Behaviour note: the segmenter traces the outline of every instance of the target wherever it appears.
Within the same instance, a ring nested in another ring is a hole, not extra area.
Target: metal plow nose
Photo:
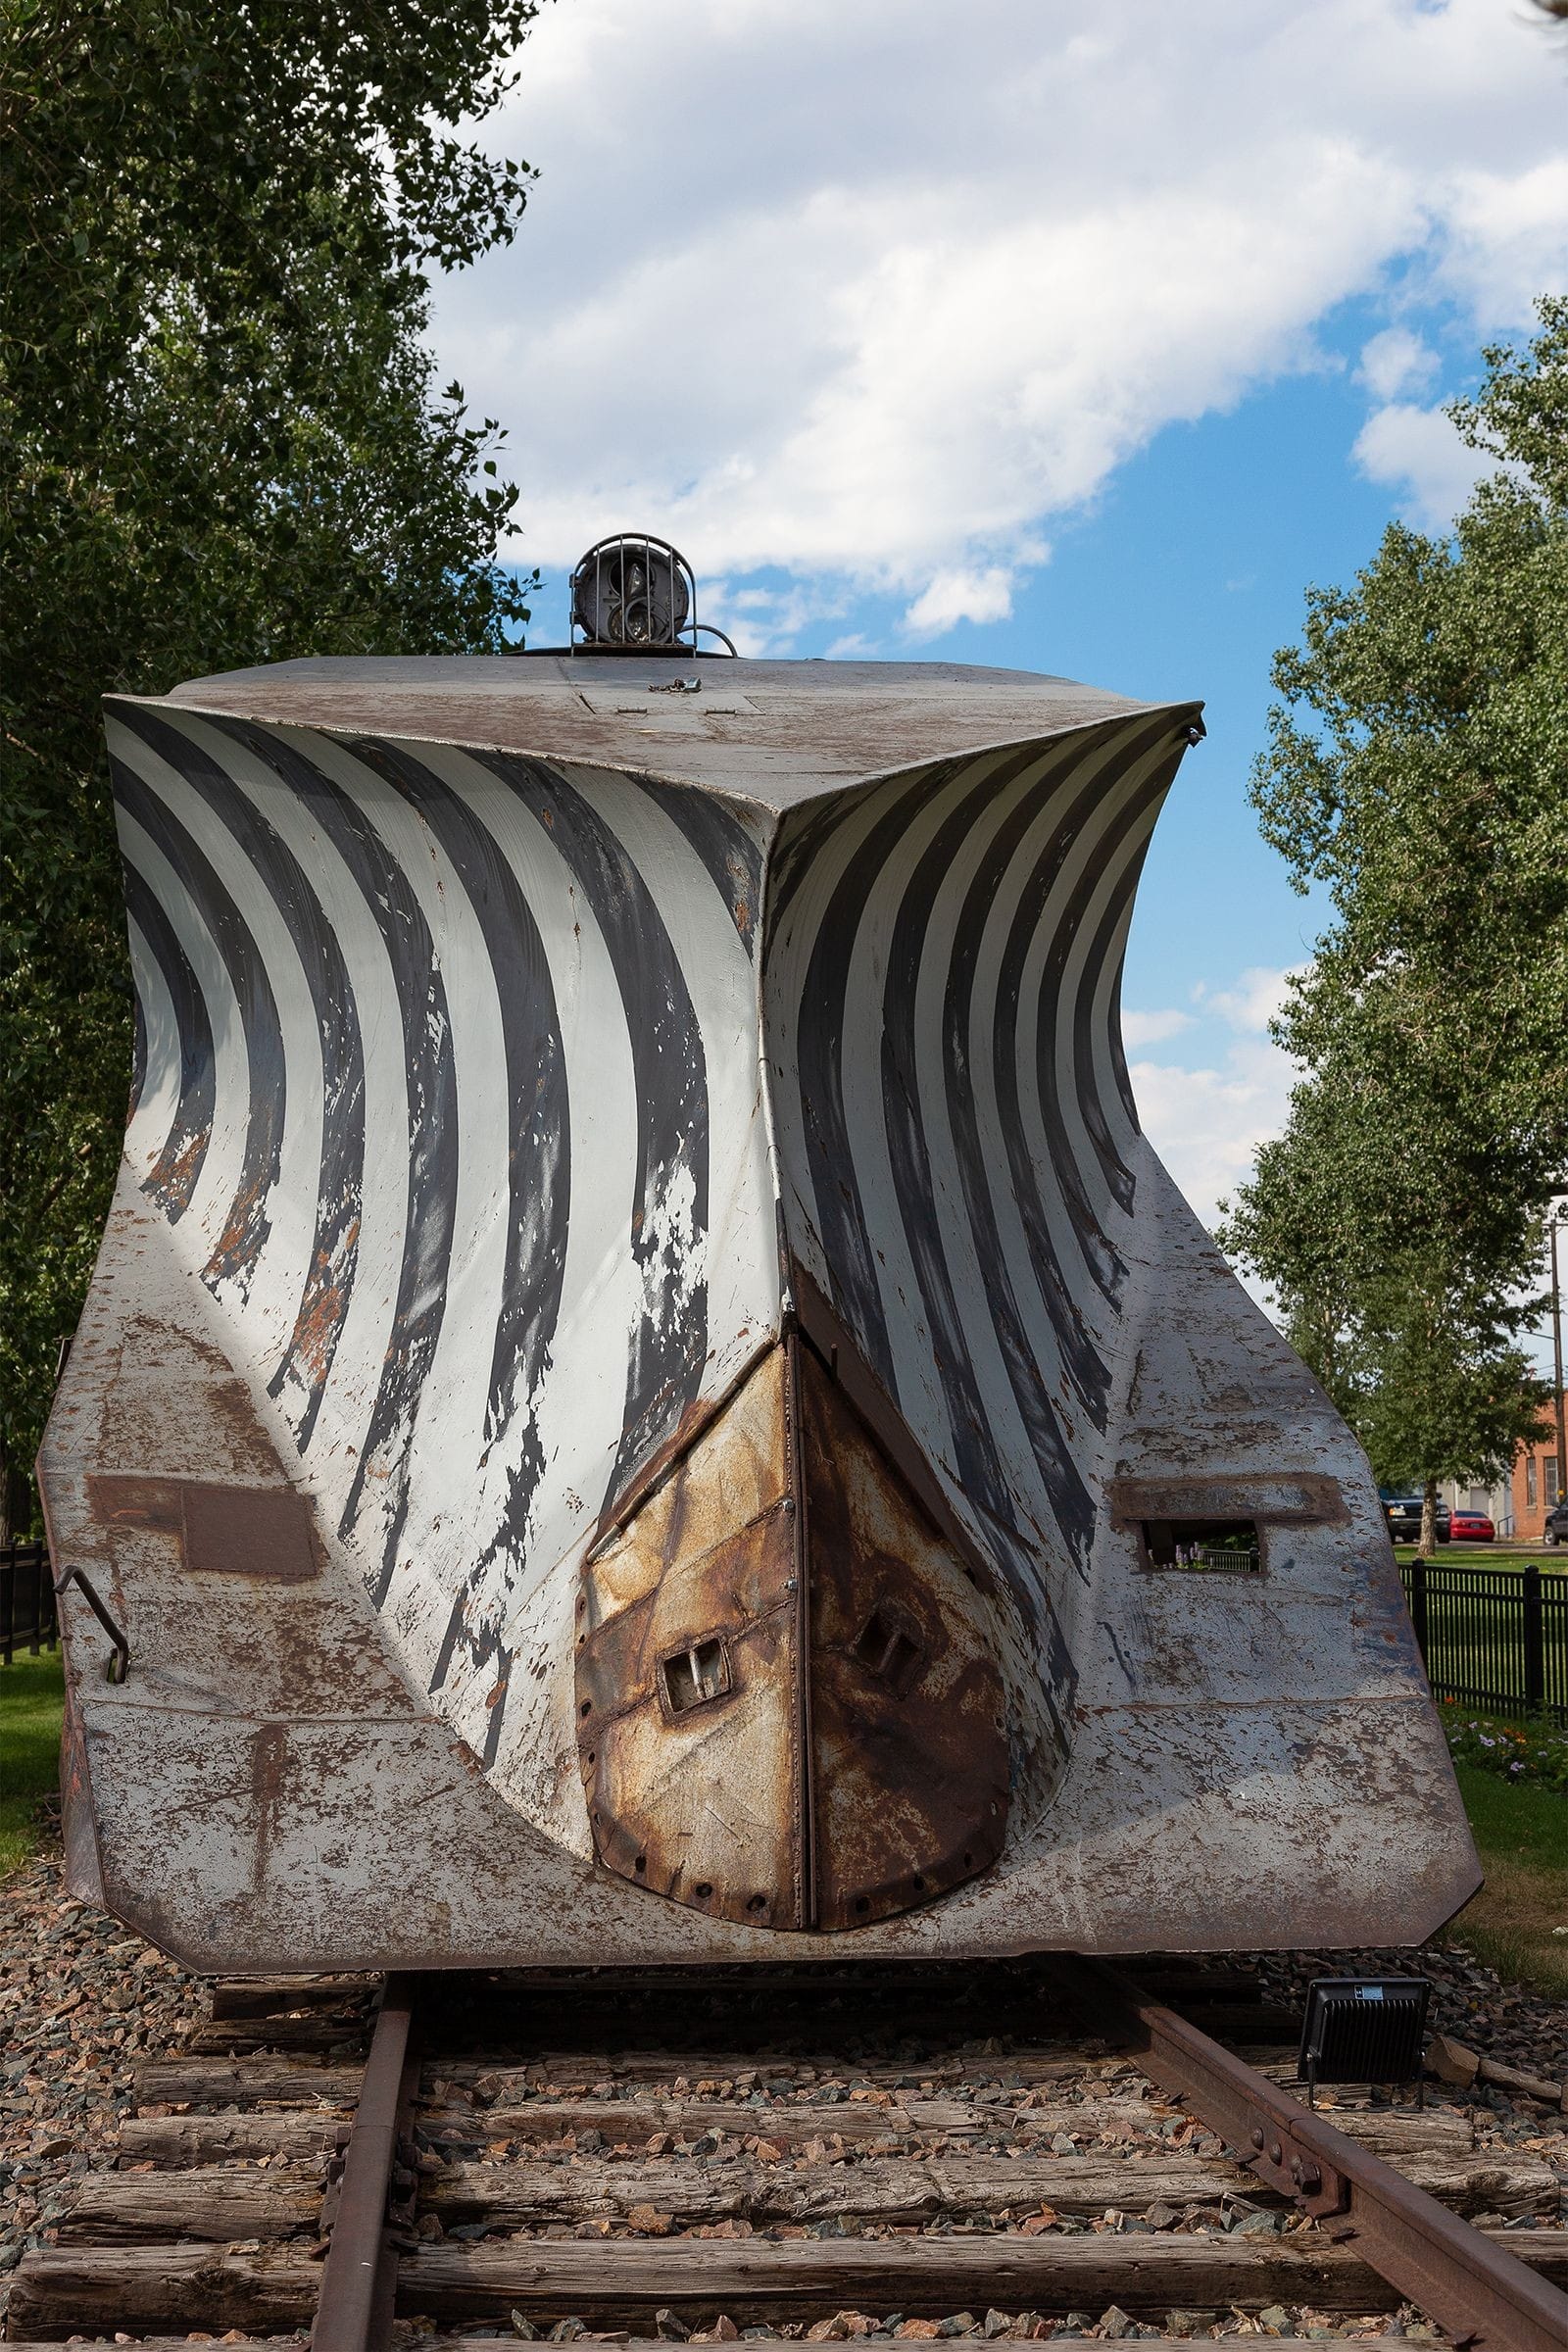
[[[923,1903],[988,1869],[1002,1849],[1008,1782],[1004,1699],[985,1600],[819,1356],[793,1335],[767,1352],[734,1396],[640,1494],[590,1556],[578,1604],[576,1686],[579,1753],[598,1855],[604,1866],[656,1892],[743,1925],[831,1931],[862,1926]]]

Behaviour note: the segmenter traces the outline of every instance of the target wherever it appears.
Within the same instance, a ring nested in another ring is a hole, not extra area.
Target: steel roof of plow
[[[782,810],[863,777],[988,746],[1059,733],[1147,710],[1200,710],[1200,704],[1145,702],[1047,674],[949,663],[725,660],[564,654],[516,657],[315,658],[235,670],[182,683],[152,701],[271,723],[452,743],[655,774]],[[699,678],[695,692],[672,687],[673,680]]]

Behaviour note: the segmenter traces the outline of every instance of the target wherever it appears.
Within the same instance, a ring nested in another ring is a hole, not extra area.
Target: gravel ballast
[[[0,1888],[0,2308],[9,2274],[26,2249],[57,2244],[59,2218],[81,2175],[115,2167],[121,2123],[135,2107],[133,2069],[145,2059],[176,2057],[197,2034],[212,2034],[209,1986],[102,1913],[66,1894],[58,1846],[52,1843]],[[1434,1981],[1433,2026],[1476,2050],[1559,2082],[1568,2078],[1568,2005],[1504,1985],[1461,1949],[1256,1956],[1266,2000],[1297,2004],[1313,1975],[1420,1973]],[[1281,2307],[1250,2316],[1220,2312],[1174,2314],[1159,2330],[1113,2312],[1075,2315],[1067,2322],[995,2312],[957,2312],[939,2323],[887,2314],[847,2314],[816,2328],[740,2331],[824,2338],[1017,2335],[1132,2338],[1160,2333],[1432,2339],[1415,2314],[1356,2320]],[[1472,2121],[1479,2145],[1531,2152],[1568,2187],[1568,2114],[1479,2084],[1463,2094],[1443,2085],[1429,2090],[1431,2103]],[[1001,2142],[1018,2137],[1029,2101],[1008,2095],[1006,2055],[989,2060],[978,2050],[956,2084],[948,2068],[931,2088],[942,2100],[994,2098],[1012,2111]],[[762,2059],[758,2074],[768,2105],[825,2096],[819,2070],[785,2057]],[[1294,2229],[1290,2217],[1241,2212],[1157,2216],[1155,2228]],[[737,2136],[774,2154],[756,2089]],[[720,2132],[679,2151],[696,2163],[734,2157]],[[919,2132],[921,2153],[973,2151],[976,2140]],[[567,2164],[611,2152],[564,2136],[551,2154]],[[1142,2096],[1142,2078],[1113,2067],[1115,2098]],[[570,2341],[583,2330],[570,2322],[540,2333]],[[1365,2093],[1330,2093],[1323,2105],[1365,2103]],[[1091,2132],[1074,2135],[1080,2152],[1097,2144]],[[835,2082],[826,2096],[855,2097]]]

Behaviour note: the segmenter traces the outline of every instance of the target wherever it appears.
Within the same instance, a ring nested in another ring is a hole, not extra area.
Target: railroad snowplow
[[[1366,1461],[1322,1393],[1231,1275],[1141,1134],[1119,1037],[1120,963],[1146,843],[1200,716],[1031,674],[922,664],[731,662],[621,638],[551,656],[292,662],[106,703],[137,994],[135,1084],[119,1190],[40,1459],[68,1652],[67,1834],[72,1883],[190,1962],[226,1971],[797,1957],[1182,1949],[1415,1941],[1451,1914],[1479,1880]]]

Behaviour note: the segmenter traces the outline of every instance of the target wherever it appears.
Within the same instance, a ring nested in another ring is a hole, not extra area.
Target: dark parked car
[[[1420,1543],[1424,1499],[1420,1494],[1396,1493],[1391,1490],[1381,1490],[1391,1538],[1396,1543]],[[1447,1506],[1440,1498],[1436,1507],[1436,1538],[1439,1544],[1450,1542],[1450,1515]]]
[[[1452,1540],[1490,1543],[1495,1541],[1495,1527],[1491,1517],[1484,1512],[1468,1509],[1457,1509],[1450,1513],[1450,1535]]]
[[[1557,1503],[1546,1515],[1542,1542],[1547,1545],[1568,1544],[1568,1498]]]

